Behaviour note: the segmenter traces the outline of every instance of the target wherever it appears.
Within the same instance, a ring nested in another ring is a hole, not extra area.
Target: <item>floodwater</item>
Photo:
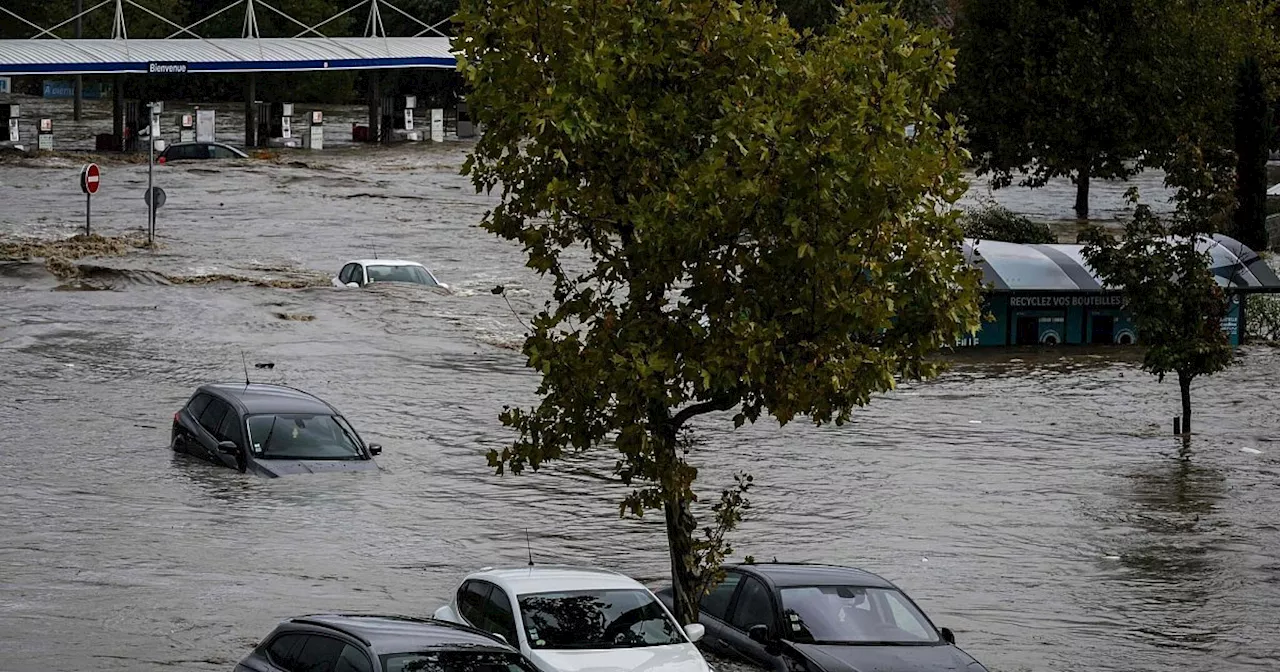
[[[495,419],[503,405],[532,403],[537,382],[517,350],[527,315],[547,297],[547,286],[523,266],[521,251],[474,226],[492,202],[456,174],[468,145],[446,145],[289,155],[285,160],[156,167],[156,180],[170,195],[157,220],[161,250],[81,262],[86,280],[65,284],[37,262],[0,265],[0,670],[227,670],[280,619],[312,611],[349,610],[430,614],[469,570],[526,562],[526,530],[536,561],[601,564],[659,584],[667,570],[660,519],[620,520],[608,452],[567,460],[534,475],[496,477],[482,455],[512,437]],[[1273,627],[1280,608],[1280,390],[1280,350],[1245,348],[1239,366],[1195,385],[1197,435],[1187,447],[1170,435],[1177,386],[1139,372],[1128,350],[1011,350],[967,355],[944,377],[879,397],[846,428],[761,424],[733,431],[727,416],[701,419],[695,459],[709,499],[741,468],[757,476],[752,508],[736,537],[736,556],[860,565],[898,582],[970,652],[996,671],[1271,670],[1280,654]],[[343,409],[366,439],[385,445],[381,472],[262,480],[175,455],[167,447],[170,419],[198,383],[243,377],[242,356],[254,379],[307,388]],[[0,235],[72,235],[84,221],[75,159],[51,158],[0,164]],[[375,255],[421,259],[456,290],[451,295],[400,287],[348,291],[326,284],[345,260]],[[143,227],[146,166],[110,163],[94,205],[94,231],[116,236]],[[219,273],[261,282],[199,283]],[[1099,197],[1095,207],[1106,219],[1121,206]],[[312,286],[292,290],[269,286],[279,280]],[[488,292],[505,285],[512,304]]]

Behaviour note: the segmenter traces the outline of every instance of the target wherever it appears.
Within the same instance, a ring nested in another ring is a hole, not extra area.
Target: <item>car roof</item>
[[[731,566],[746,572],[758,574],[766,578],[780,588],[789,587],[817,585],[844,585],[886,588],[896,588],[891,582],[873,573],[856,568],[830,565],[799,563],[756,563],[735,565]]]
[[[563,565],[537,565],[517,568],[488,568],[469,575],[466,580],[478,579],[495,583],[511,594],[518,595],[537,593],[588,590],[623,589],[646,589],[638,581],[613,571],[598,568]]]
[[[395,266],[413,266],[426,267],[418,262],[395,259],[359,259],[346,262],[360,264],[364,266],[374,265]]]
[[[225,143],[213,141],[196,141],[192,142],[177,142],[167,145],[167,147],[205,146],[214,146],[228,148],[243,153],[243,150],[231,145]]]
[[[337,409],[320,399],[308,393],[294,388],[272,384],[256,383],[214,383],[201,386],[198,391],[210,392],[236,403],[244,413],[273,413],[338,414]]]
[[[314,625],[335,630],[357,638],[367,644],[375,655],[409,652],[438,647],[442,648],[455,647],[472,650],[476,647],[484,647],[511,652],[515,650],[480,630],[463,625],[437,620],[394,615],[362,614],[339,614],[317,614],[297,617],[289,619],[280,625]]]

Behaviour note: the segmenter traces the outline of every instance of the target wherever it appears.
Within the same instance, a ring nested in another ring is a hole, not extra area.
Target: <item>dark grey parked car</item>
[[[175,143],[165,148],[157,158],[157,163],[164,164],[175,161],[194,160],[227,159],[245,159],[249,156],[243,151],[226,144],[214,142],[191,142],[187,143]]]
[[[925,672],[944,671],[987,672],[983,666],[955,645],[954,634],[947,628],[938,629],[907,595],[890,582],[874,574],[859,569],[822,565],[766,563],[727,566],[725,579],[700,600],[700,621],[707,629],[701,645],[718,654],[780,672]],[[672,589],[658,590],[658,597],[671,606]]]
[[[487,634],[466,626],[439,621],[395,616],[358,615],[313,615],[283,621],[235,668],[235,672],[537,672],[536,668],[516,650]]]
[[[316,397],[297,389],[271,384],[222,383],[202,385],[173,419],[171,446],[174,451],[190,454],[224,466],[269,477],[298,473],[377,470],[372,457],[381,453],[381,446],[366,444],[337,409]]]

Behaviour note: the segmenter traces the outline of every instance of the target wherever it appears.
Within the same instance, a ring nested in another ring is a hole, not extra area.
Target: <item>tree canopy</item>
[[[1121,238],[1117,240],[1096,227],[1084,231],[1086,260],[1108,284],[1122,288],[1126,309],[1137,328],[1139,342],[1145,346],[1143,369],[1163,379],[1166,374],[1175,373],[1179,383],[1184,431],[1190,432],[1191,412],[1190,386],[1195,377],[1216,373],[1231,364],[1233,351],[1222,324],[1227,311],[1227,298],[1211,272],[1207,254],[1198,250],[1197,242],[1203,239],[1203,223],[1180,216],[1172,221],[1162,221],[1145,205],[1138,205]]]
[[[1077,185],[1076,215],[1088,216],[1088,184],[1092,178],[1126,178],[1148,166],[1164,166],[1189,145],[1210,151],[1231,148],[1230,113],[1236,67],[1245,54],[1259,47],[1262,22],[1260,3],[1244,0],[1205,3],[1194,0],[1049,0],[1037,3],[1014,0],[965,0],[960,28],[956,103],[963,112],[980,173],[992,173],[996,186],[1007,186],[1017,178],[1023,186],[1037,187],[1056,177],[1070,177]]]
[[[508,408],[500,418],[518,437],[488,457],[498,472],[533,469],[571,453],[599,448],[616,451],[616,474],[631,490],[621,503],[623,513],[665,512],[679,619],[694,620],[698,593],[712,580],[726,548],[714,529],[695,542],[696,467],[688,461],[683,433],[692,417],[733,409],[735,425],[770,415],[783,424],[803,415],[818,423],[842,423],[875,393],[892,389],[898,379],[933,375],[941,364],[930,356],[976,330],[979,317],[978,276],[965,262],[953,204],[965,190],[959,125],[942,118],[935,103],[953,78],[953,53],[938,30],[921,30],[875,6],[854,5],[831,29],[800,46],[800,36],[760,1],[695,0],[601,3],[582,0],[463,0],[458,16],[460,61],[483,134],[464,169],[479,190],[496,190],[502,198],[482,222],[489,231],[523,246],[529,266],[554,282],[554,297],[535,317],[523,348],[529,367],[541,374],[540,401],[531,408]],[[723,492],[716,522],[731,524],[741,504],[741,486]]]

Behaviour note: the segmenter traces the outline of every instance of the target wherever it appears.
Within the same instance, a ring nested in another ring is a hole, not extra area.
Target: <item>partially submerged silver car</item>
[[[441,282],[422,263],[395,259],[362,259],[351,261],[344,265],[338,275],[331,280],[334,285],[340,287],[363,287],[373,283],[390,282],[416,284],[428,287],[437,287],[448,290],[449,286]]]

